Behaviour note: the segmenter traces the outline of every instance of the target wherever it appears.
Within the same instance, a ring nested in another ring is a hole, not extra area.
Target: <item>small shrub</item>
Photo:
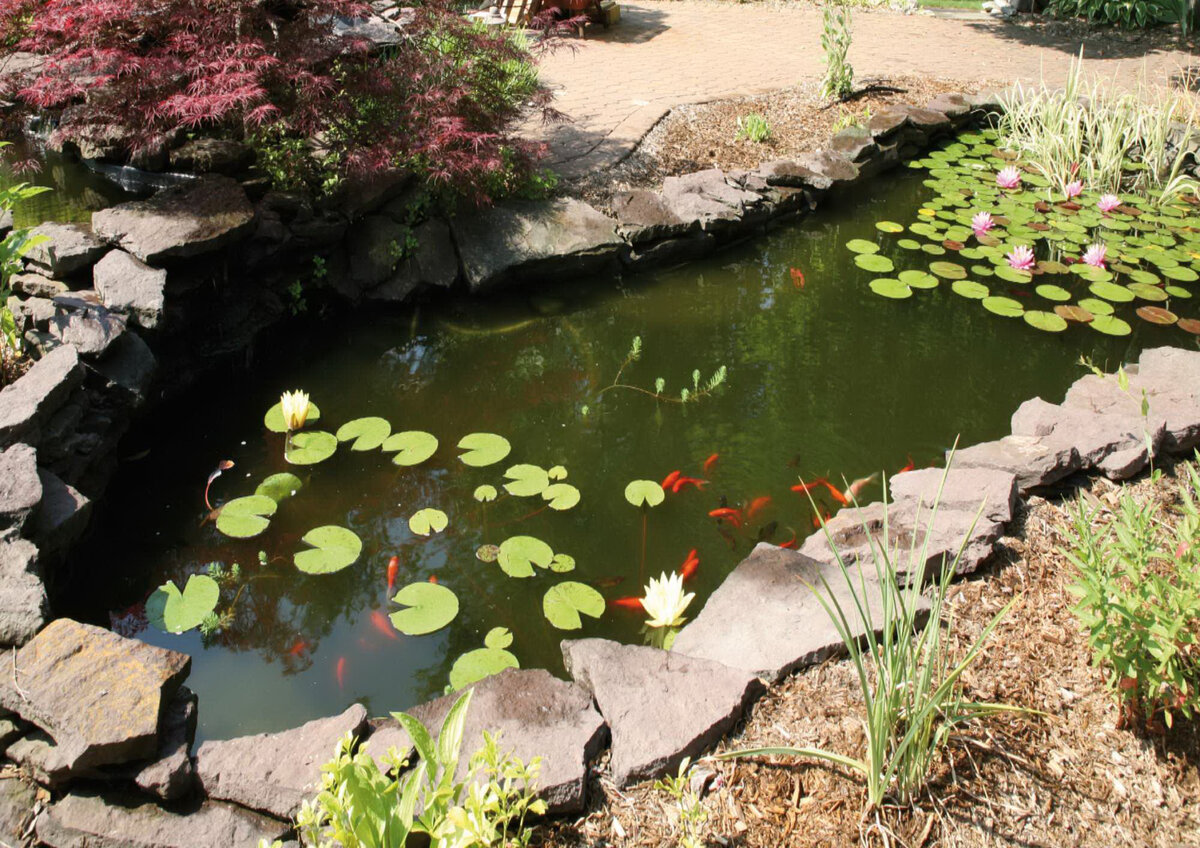
[[[752,113],[737,119],[737,125],[736,140],[748,140],[755,143],[764,143],[771,137],[772,133],[769,123],[765,117],[756,113]]]
[[[1179,22],[1185,36],[1190,26],[1192,13],[1190,0],[1050,0],[1047,9],[1057,16],[1067,18],[1085,18],[1090,21],[1129,29],[1144,28],[1164,23]]]
[[[825,56],[826,70],[822,85],[822,96],[845,100],[853,91],[853,69],[847,58],[852,39],[851,26],[851,14],[848,8],[843,7],[836,9],[831,6],[825,6],[823,13],[823,30],[820,41]]]
[[[1180,516],[1174,527],[1164,521],[1158,505],[1139,505],[1127,491],[1123,494],[1117,514],[1101,520],[1098,507],[1090,509],[1082,496],[1077,502],[1067,555],[1079,574],[1070,589],[1079,599],[1074,611],[1085,629],[1094,665],[1105,669],[1107,682],[1121,704],[1123,724],[1153,728],[1160,719],[1170,728],[1177,713],[1191,720],[1200,705],[1200,474],[1195,465],[1188,465],[1181,489]]]

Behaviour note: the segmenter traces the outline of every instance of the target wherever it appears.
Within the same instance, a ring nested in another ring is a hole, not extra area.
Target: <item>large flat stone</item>
[[[214,799],[232,801],[243,806],[284,818],[292,817],[320,785],[321,766],[332,758],[338,742],[347,732],[360,736],[365,726],[366,712],[362,705],[355,704],[339,715],[311,721],[296,728],[273,734],[262,734],[223,741],[206,741],[197,749],[195,761],[196,775],[206,796]]]
[[[612,733],[612,769],[614,782],[619,786],[676,770],[683,757],[697,757],[726,734],[765,687],[755,674],[710,661],[650,647],[626,645],[601,639],[563,641],[562,650],[567,669],[578,683],[590,690]]]
[[[182,814],[169,812],[144,799],[133,796],[103,796],[80,791],[68,794],[53,804],[37,821],[37,838],[50,848],[258,848],[261,839],[269,844],[289,831],[291,825],[230,805],[207,802]]]
[[[29,843],[26,835],[39,809],[38,792],[35,786],[21,779],[9,778],[0,780],[0,846],[7,848],[23,848]]]
[[[195,782],[195,773],[190,754],[197,726],[198,698],[186,687],[181,687],[169,705],[163,717],[159,746],[156,759],[139,770],[134,777],[134,781],[139,788],[164,800],[174,800],[189,794]]]
[[[9,280],[12,290],[24,296],[50,299],[56,296],[70,291],[70,287],[62,281],[51,279],[41,274],[31,273],[15,274]]]
[[[617,221],[619,231],[631,244],[638,245],[679,237],[698,231],[701,227],[699,218],[683,219],[658,192],[640,189],[615,193],[610,202],[610,208]]]
[[[89,228],[81,224],[46,222],[34,228],[31,234],[42,237],[46,240],[32,247],[24,258],[39,270],[43,269],[51,277],[64,278],[85,270],[102,257],[108,247],[102,239],[96,237]]]
[[[161,713],[190,670],[190,657],[119,636],[107,630],[63,618],[53,621],[21,649],[0,660],[0,667],[7,665],[10,673],[0,675],[0,705],[49,732],[63,757],[73,769],[149,759],[157,753]]]
[[[125,251],[113,250],[97,263],[93,269],[94,288],[101,298],[105,307],[111,311],[127,317],[132,323],[147,329],[153,329],[161,321],[165,304],[165,291],[167,272],[147,265]]]
[[[543,759],[537,784],[550,812],[555,814],[581,811],[586,803],[587,763],[599,753],[605,738],[605,723],[592,704],[591,695],[579,686],[556,678],[544,670],[507,670],[474,684],[472,699],[465,724],[459,763],[459,777],[465,775],[470,756],[483,745],[483,731],[500,735],[500,747],[528,764],[535,756]],[[392,747],[403,757],[412,747],[408,736],[398,723],[390,719],[376,725],[364,749],[378,760]],[[461,693],[455,693],[421,705],[409,711],[435,733]]]
[[[23,645],[33,638],[42,627],[48,614],[47,596],[38,570],[38,550],[29,540],[15,539],[10,541],[0,541],[0,646],[6,647]]]
[[[0,446],[5,446],[22,439],[36,442],[40,427],[59,409],[83,378],[83,369],[79,362],[78,353],[73,347],[63,346],[49,352],[35,363],[30,370],[14,383],[0,390]]]
[[[918,501],[928,508],[936,504],[939,508],[973,512],[982,509],[982,515],[993,521],[1005,523],[1011,520],[1018,498],[1017,482],[1014,474],[1004,470],[984,468],[952,468],[948,471],[936,468],[927,468],[897,474],[889,480],[892,503],[898,505],[906,501]]]
[[[85,767],[75,769],[50,736],[41,730],[34,729],[11,743],[5,753],[5,757],[20,766],[24,773],[29,775],[40,784],[52,789],[60,789],[73,779],[100,778],[100,773]]]
[[[560,198],[555,200],[509,202],[454,219],[452,227],[465,277],[472,290],[482,290],[515,280],[528,281],[551,279],[557,276],[592,272],[615,260],[618,248],[623,244],[611,219],[587,204],[573,198]]]
[[[379,285],[388,279],[406,247],[405,240],[410,233],[410,229],[385,215],[369,215],[351,226],[346,238],[351,278],[359,290],[365,290]]]
[[[38,474],[42,487],[42,498],[32,521],[28,535],[34,539],[43,555],[56,554],[65,551],[82,535],[90,518],[92,502],[89,498],[48,470],[39,468]]]
[[[217,251],[237,242],[249,234],[254,220],[254,210],[240,185],[233,179],[222,176],[209,176],[186,185],[164,190],[147,200],[128,202],[93,214],[92,223],[95,234],[117,244],[143,262],[154,265],[166,260],[179,260]]]
[[[37,470],[37,454],[34,448],[26,444],[15,444],[0,453],[0,538],[19,534],[32,513],[42,499],[43,489]]]
[[[726,180],[724,172],[715,168],[665,179],[661,191],[663,202],[674,216],[687,223],[697,222],[704,231],[718,232],[740,222],[748,209],[761,205],[762,196],[732,185]]]
[[[761,543],[727,577],[709,599],[700,614],[678,633],[672,652],[715,662],[775,681],[798,669],[812,665],[840,651],[844,645],[818,595],[828,598],[821,581],[827,581],[832,594],[845,609],[853,608],[853,599],[837,566],[819,562],[796,552]],[[867,582],[867,602],[876,621],[882,623],[881,594],[872,572]],[[864,624],[856,632],[866,633]]]
[[[1137,411],[1141,404],[1121,392],[1124,403],[1117,402],[1105,410],[1098,410],[1081,404],[1076,396],[1074,405],[1069,401],[1060,406],[1035,398],[1024,402],[1012,416],[1013,435],[1039,438],[1049,446],[1069,446],[1075,448],[1082,469],[1097,469],[1114,479],[1127,479],[1145,468],[1163,440],[1166,430],[1166,420],[1151,410],[1144,419]],[[1089,375],[1087,384],[1103,392],[1108,392],[1108,382]]]
[[[1138,370],[1134,378],[1135,389],[1145,389],[1151,412],[1162,417],[1166,427],[1162,445],[1165,450],[1180,453],[1188,451],[1200,445],[1200,351],[1163,347],[1143,351],[1139,359]]]
[[[1051,445],[1036,437],[1010,435],[998,440],[983,443],[960,449],[953,453],[953,464],[957,469],[978,468],[989,468],[1007,471],[1015,476],[1020,492],[1024,494],[1035,488],[1056,482],[1079,470],[1081,466],[1079,455],[1073,446],[1061,444]]]
[[[101,356],[126,330],[126,320],[101,305],[85,304],[76,298],[72,298],[73,306],[65,309],[60,307],[49,323],[50,336],[63,344],[76,348],[81,355],[92,357]],[[55,299],[56,306],[64,303],[64,296]]]
[[[117,386],[133,395],[137,401],[144,399],[152,384],[157,371],[157,361],[148,344],[137,333],[127,332],[114,342],[100,358],[89,363],[90,369],[105,379],[110,386]]]

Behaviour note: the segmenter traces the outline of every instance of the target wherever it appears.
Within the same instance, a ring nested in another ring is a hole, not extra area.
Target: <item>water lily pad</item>
[[[1126,288],[1138,298],[1155,302],[1161,302],[1167,300],[1169,295],[1162,289],[1152,285],[1141,283],[1132,283]]]
[[[354,440],[351,446],[351,450],[360,452],[374,450],[380,447],[391,433],[391,425],[386,419],[379,417],[364,417],[347,422],[338,429],[336,437],[339,442]]]
[[[1189,299],[1194,296],[1190,291],[1181,287],[1172,285],[1165,286],[1164,290],[1169,296],[1184,299]]]
[[[898,247],[907,250],[919,250],[922,244],[916,240],[908,238],[900,239],[896,242]]]
[[[1078,323],[1087,323],[1092,321],[1095,316],[1085,308],[1077,305],[1065,305],[1061,304],[1054,307],[1054,312],[1065,320]]]
[[[990,296],[982,300],[982,304],[984,308],[993,313],[1005,317],[1020,317],[1024,312],[1023,306],[1017,301],[1011,298],[999,296]]]
[[[1136,310],[1136,314],[1147,322],[1162,325],[1169,325],[1175,323],[1179,320],[1177,315],[1170,311],[1161,307],[1153,306],[1141,306]]]
[[[878,252],[881,248],[876,243],[860,238],[850,240],[846,244],[846,248],[852,252],[858,254],[873,254]]]
[[[553,560],[554,552],[548,544],[532,536],[516,536],[505,540],[500,546],[497,561],[503,571],[510,576],[516,578],[527,578],[535,575],[534,566],[549,568]]]
[[[1088,288],[1093,294],[1102,299],[1117,303],[1128,302],[1134,300],[1134,293],[1124,286],[1110,282],[1093,282]]]
[[[1151,272],[1139,269],[1135,269],[1128,272],[1128,276],[1132,282],[1143,283],[1151,285],[1155,285],[1161,281],[1158,275]]]
[[[547,475],[550,480],[557,481],[566,479],[568,476],[568,471],[563,465],[556,465],[547,470]]]
[[[1067,329],[1067,322],[1064,318],[1053,312],[1030,310],[1023,314],[1023,320],[1032,327],[1047,332],[1061,332]]]
[[[390,614],[389,618],[396,629],[405,635],[416,636],[432,633],[449,624],[458,614],[460,607],[459,601],[455,593],[443,585],[423,581],[409,584],[400,589],[392,598],[394,602],[406,608]]]
[[[568,573],[574,570],[576,566],[576,562],[575,558],[568,554],[562,553],[556,553],[553,558],[549,567],[549,570],[556,573]]]
[[[264,417],[264,426],[272,432],[281,433],[288,432],[282,413],[282,402],[278,402],[268,410]],[[319,420],[321,416],[320,410],[316,404],[310,401],[309,408],[306,418],[306,424]]]
[[[510,482],[504,484],[505,490],[511,495],[519,497],[530,497],[542,494],[550,485],[548,474],[544,468],[530,464],[520,464],[509,467],[505,472],[505,476]]]
[[[1071,293],[1065,289],[1059,286],[1051,284],[1043,284],[1036,287],[1035,292],[1042,297],[1052,301],[1063,302],[1071,299]]]
[[[394,464],[401,466],[415,466],[432,457],[439,445],[438,439],[428,432],[420,431],[403,431],[392,435],[385,440],[381,447],[385,453],[396,453],[392,460]]]
[[[887,233],[898,233],[903,231],[904,227],[898,223],[890,221],[881,221],[874,224],[879,231]]]
[[[278,505],[276,500],[266,495],[256,494],[232,500],[222,506],[217,516],[216,523],[217,530],[228,537],[242,539],[254,537],[266,530],[269,525],[269,518],[276,512]]]
[[[1200,335],[1200,319],[1186,318],[1188,319],[1181,319],[1177,322],[1177,326],[1181,329],[1191,334]]]
[[[665,495],[660,483],[650,480],[634,480],[627,485],[624,492],[625,499],[632,505],[636,507],[648,506],[655,507],[663,502]]]
[[[169,581],[156,589],[146,601],[145,608],[147,619],[156,628],[171,633],[180,634],[199,626],[213,613],[219,600],[220,592],[219,586],[213,578],[202,574],[192,574],[188,579],[182,593],[173,581]]]
[[[1117,336],[1125,336],[1131,333],[1132,329],[1128,323],[1112,315],[1097,315],[1095,318],[1088,326],[1106,335]]]
[[[959,295],[971,299],[977,299],[981,300],[988,297],[990,293],[988,287],[976,281],[970,280],[957,280],[952,283],[951,287],[954,292]]]
[[[949,280],[960,280],[966,278],[967,272],[965,267],[957,263],[945,261],[936,261],[929,264],[929,268],[932,273],[937,276]]]
[[[288,472],[283,472],[268,476],[255,490],[255,494],[270,498],[277,503],[281,502],[293,496],[301,489],[303,484],[299,477]]]
[[[302,431],[291,436],[289,446],[285,454],[286,461],[294,465],[312,465],[322,462],[332,456],[337,450],[338,442],[334,434],[323,431]]]
[[[995,275],[1002,280],[1019,284],[1024,284],[1032,281],[1032,275],[1027,271],[1018,270],[1013,268],[1006,263],[1002,264],[998,264],[995,270]]]
[[[443,511],[433,508],[424,508],[413,514],[409,520],[409,528],[415,534],[422,536],[428,536],[434,533],[441,533],[448,526],[448,517]]]
[[[1114,308],[1109,302],[1094,298],[1084,298],[1079,301],[1078,305],[1095,316],[1104,315],[1110,315],[1114,312]]]
[[[597,590],[583,583],[569,581],[558,584],[547,591],[543,599],[543,612],[548,621],[555,627],[562,630],[576,630],[582,627],[581,614],[597,619],[603,614],[605,607],[604,598]]]
[[[556,483],[547,487],[542,493],[542,497],[547,501],[550,508],[559,511],[563,511],[573,508],[580,500],[580,491],[572,485],[565,483]]]
[[[496,488],[489,484],[484,484],[477,487],[473,494],[474,499],[479,502],[490,502],[495,500],[498,496],[498,492]]]
[[[476,558],[482,562],[489,563],[496,562],[499,556],[500,548],[498,545],[490,544],[483,544],[478,547],[475,553]]]
[[[474,467],[484,467],[500,461],[507,457],[511,451],[511,446],[508,440],[501,436],[489,433],[473,433],[465,436],[458,442],[458,447],[466,451],[459,458],[464,464]]]
[[[357,561],[361,553],[362,543],[358,536],[348,529],[334,525],[316,527],[303,536],[302,541],[312,545],[312,549],[296,553],[294,557],[295,565],[300,571],[311,574],[327,574],[342,570]]]
[[[894,264],[891,259],[879,254],[859,254],[855,256],[855,264],[859,267],[873,273],[891,273],[894,269]]]
[[[912,296],[912,291],[910,287],[897,279],[891,278],[877,278],[872,280],[869,284],[870,289],[877,294],[892,299],[904,299]]]
[[[923,271],[917,270],[907,270],[901,272],[898,276],[900,282],[905,284],[914,289],[931,289],[939,286],[939,280],[933,275]]]
[[[946,249],[939,244],[926,244],[921,246],[922,251],[930,255],[938,256],[945,255]]]
[[[511,636],[506,628],[494,628],[484,640],[488,647],[472,650],[462,655],[454,662],[449,675],[450,686],[455,690],[460,690],[487,677],[501,672],[509,668],[520,668],[519,662],[513,654],[501,647],[491,647],[489,643],[504,643],[504,648],[511,643]],[[506,635],[508,642],[503,642]]]

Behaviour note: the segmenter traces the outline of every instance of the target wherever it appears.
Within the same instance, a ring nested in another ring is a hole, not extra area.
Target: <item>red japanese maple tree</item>
[[[343,173],[369,172],[396,167],[416,168],[432,179],[461,187],[477,185],[491,173],[529,163],[535,147],[512,136],[511,128],[524,102],[546,103],[546,90],[532,81],[514,97],[497,96],[494,86],[506,83],[529,57],[506,36],[472,27],[443,0],[423,0],[407,14],[397,42],[381,50],[343,25],[367,17],[370,5],[360,0],[0,0],[0,39],[45,59],[39,68],[9,82],[9,95],[32,108],[58,114],[58,136],[71,140],[119,141],[131,151],[152,148],[179,130],[238,137],[264,134],[300,140]]]

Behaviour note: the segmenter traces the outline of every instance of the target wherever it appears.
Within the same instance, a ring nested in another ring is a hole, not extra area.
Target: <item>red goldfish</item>
[[[809,483],[804,483],[802,479],[800,483],[791,487],[792,491],[803,494],[807,494],[811,492],[820,485],[828,485],[827,480],[822,477],[815,480]]]
[[[674,470],[662,481],[661,486],[664,491],[670,490],[675,483],[681,477],[681,470]]]
[[[398,573],[399,565],[399,561],[397,556],[392,556],[388,563],[386,572],[387,584],[389,595],[393,591]]]
[[[710,517],[727,520],[739,529],[742,525],[742,514],[741,510],[727,507],[722,507],[711,511],[708,513]]]
[[[680,570],[681,575],[684,580],[688,580],[694,575],[698,568],[700,561],[697,555],[696,549],[691,549]]]
[[[438,579],[435,573],[434,575],[429,575],[428,582],[434,584],[438,584]]]
[[[842,494],[846,501],[851,501],[857,498],[866,487],[875,481],[877,474],[872,474],[867,477],[856,479],[849,486]]]
[[[848,505],[849,499],[838,489],[827,480],[823,479],[820,481],[836,502],[843,506]]]
[[[398,635],[385,615],[380,610],[373,610],[370,615],[370,620],[373,627],[381,633],[392,639],[398,639]]]
[[[344,680],[346,664],[345,657],[339,657],[336,666],[336,678],[340,689],[344,688]]]
[[[747,519],[753,519],[755,514],[770,504],[773,499],[769,496],[762,496],[752,500],[747,510],[746,515]]]
[[[903,473],[914,470],[915,465],[910,453],[907,456],[908,462],[905,466],[899,469],[899,473]]]
[[[805,283],[805,276],[802,271],[794,267],[790,269],[790,274],[794,287],[798,290],[804,289]]]
[[[709,473],[712,467],[717,461],[719,457],[719,453],[713,453],[707,458],[703,464],[703,470],[705,473]]]
[[[288,651],[290,656],[299,656],[306,650],[307,646],[306,642],[302,639],[298,639]]]
[[[612,600],[608,601],[610,606],[641,611],[644,609],[640,598],[632,596]]]
[[[797,543],[797,536],[794,530],[791,537],[788,541],[786,541],[779,545],[779,547],[791,549],[796,547]]]
[[[682,476],[674,482],[671,491],[678,494],[686,485],[691,485],[700,490],[709,483],[704,479]]]

